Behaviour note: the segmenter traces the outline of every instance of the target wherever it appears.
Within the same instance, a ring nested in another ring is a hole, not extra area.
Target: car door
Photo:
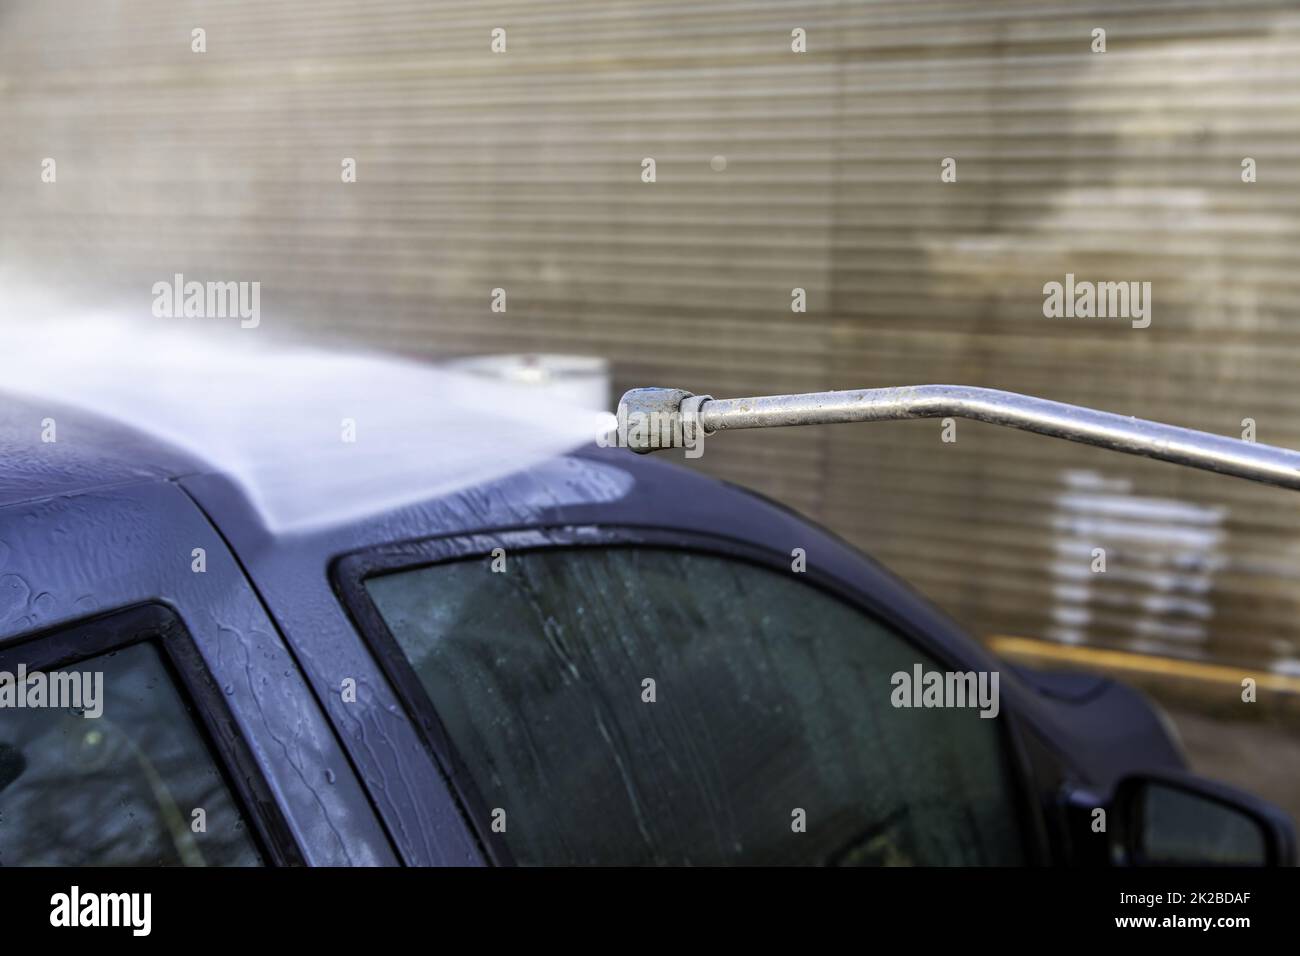
[[[222,539],[184,492],[169,482],[146,482],[0,507],[0,830],[0,863],[383,864],[396,862],[391,844],[293,658]],[[45,697],[32,696],[32,687],[44,682]]]
[[[897,674],[950,673],[956,666],[784,555],[705,534],[604,526],[443,538],[352,555],[336,565],[336,583],[435,758],[450,778],[468,822],[495,861],[534,864],[1022,864],[1043,859],[1042,828],[1008,717],[973,707],[902,707]]]

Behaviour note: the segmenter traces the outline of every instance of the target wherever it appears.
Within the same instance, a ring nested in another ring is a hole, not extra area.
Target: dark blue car
[[[0,816],[0,864],[419,865],[540,864],[871,864],[966,865],[1292,862],[1295,838],[1285,816],[1251,797],[1192,777],[1160,714],[1134,691],[1096,676],[1028,672],[996,659],[909,588],[834,536],[768,500],[665,463],[594,445],[471,488],[318,530],[272,533],[220,461],[200,461],[123,424],[70,410],[61,415],[58,442],[40,442],[43,407],[9,396],[0,400],[0,696]]]

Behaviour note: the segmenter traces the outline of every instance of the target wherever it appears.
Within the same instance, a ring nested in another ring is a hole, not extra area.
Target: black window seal
[[[430,755],[447,780],[469,828],[493,865],[511,865],[514,861],[503,839],[485,826],[489,810],[423,685],[365,587],[366,580],[381,575],[489,557],[494,548],[503,548],[507,553],[588,548],[649,548],[729,558],[770,570],[789,569],[789,555],[738,539],[697,531],[632,525],[594,524],[496,529],[428,537],[371,548],[338,557],[331,564],[330,577],[335,593],[384,673]],[[1047,831],[1044,808],[1037,794],[1026,744],[1013,707],[1003,706],[999,722],[1015,820],[1029,865],[1050,865],[1059,852]],[[804,583],[832,596],[878,622],[944,667],[966,667],[913,623],[836,578],[811,567],[800,575]]]
[[[33,633],[4,639],[0,646],[0,670],[13,672],[21,662],[29,672],[55,670],[141,643],[152,643],[160,652],[160,658],[206,750],[250,828],[254,844],[264,860],[274,866],[305,866],[305,857],[230,710],[224,694],[211,675],[201,654],[178,612],[165,604],[150,602],[95,614]]]

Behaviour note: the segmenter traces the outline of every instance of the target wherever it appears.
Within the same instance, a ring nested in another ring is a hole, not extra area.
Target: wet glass
[[[655,549],[585,548],[510,554],[505,573],[493,573],[488,559],[452,563],[372,577],[365,586],[417,676],[477,789],[487,831],[495,818],[511,856],[523,864],[1017,864],[1025,861],[999,725],[972,710],[896,708],[890,705],[891,674],[937,664],[884,625],[794,576],[719,557]]]
[[[89,719],[76,710],[52,708],[0,708],[0,865],[188,865],[261,865],[261,857],[228,787],[156,647],[146,641],[84,660],[62,671],[103,674],[102,716]]]

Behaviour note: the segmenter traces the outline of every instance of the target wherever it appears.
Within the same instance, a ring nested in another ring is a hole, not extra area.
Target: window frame
[[[636,526],[603,524],[521,528],[437,536],[377,547],[341,556],[332,563],[329,575],[337,596],[406,711],[432,760],[444,775],[468,829],[481,846],[486,858],[495,865],[513,865],[515,861],[503,839],[484,825],[491,813],[414,669],[364,586],[371,577],[490,557],[493,548],[503,548],[508,554],[541,551],[569,551],[587,548],[647,548],[703,555],[738,561],[769,570],[789,570],[789,555],[738,539],[703,532]],[[1007,695],[1003,695],[998,725],[1014,818],[1023,841],[1025,865],[1046,865],[1052,861],[1044,811],[1039,802],[1023,733]],[[955,660],[952,653],[911,621],[866,590],[853,587],[811,564],[800,576],[805,584],[849,605],[887,629],[944,668],[970,670],[969,663]]]
[[[108,611],[4,640],[0,645],[0,669],[13,673],[20,662],[30,671],[47,671],[74,666],[87,660],[142,643],[152,643],[158,651],[164,671],[193,722],[198,737],[249,828],[250,837],[266,866],[305,866],[305,858],[222,693],[207,668],[198,647],[179,614],[169,606],[154,601]]]

